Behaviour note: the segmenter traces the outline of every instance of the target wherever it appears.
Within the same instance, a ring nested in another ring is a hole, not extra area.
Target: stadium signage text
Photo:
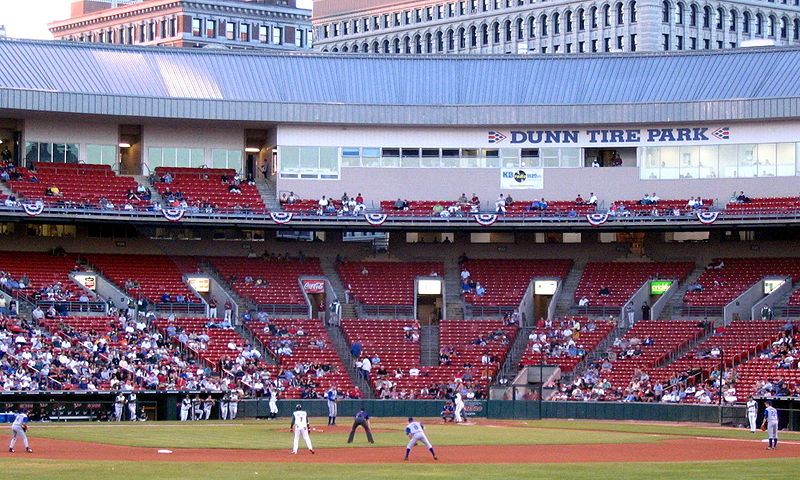
[[[489,131],[488,142],[493,145],[508,139],[510,144],[575,144],[579,143],[598,144],[645,143],[696,142],[705,142],[713,139],[728,140],[730,135],[730,127],[723,127],[712,130],[706,127],[694,127],[690,128],[658,128],[636,129],[601,129],[579,130],[511,130],[508,135],[498,131]]]
[[[325,290],[325,284],[324,280],[303,280],[303,288],[306,293],[323,293]]]

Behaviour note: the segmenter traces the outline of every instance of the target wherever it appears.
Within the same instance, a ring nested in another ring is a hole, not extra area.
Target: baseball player
[[[443,407],[441,413],[441,417],[445,423],[449,421],[454,423],[455,419],[454,408],[451,402],[447,401]]]
[[[768,439],[769,443],[768,450],[772,450],[777,448],[778,440],[777,436],[779,421],[778,411],[772,406],[772,401],[768,400],[764,402],[766,406],[764,413],[764,418],[762,424],[762,429],[766,428],[768,432]]]
[[[757,403],[752,396],[749,396],[746,405],[747,412],[749,423],[751,433],[756,433],[757,425],[756,419],[757,417]]]
[[[129,420],[132,421],[137,421],[137,396],[135,392],[131,392],[128,397],[127,403],[130,417]]]
[[[182,399],[180,406],[180,421],[187,421],[189,418],[189,413],[192,408],[192,401],[188,395]]]
[[[369,443],[375,443],[371,431],[369,419],[370,417],[363,407],[359,411],[355,416],[354,422],[351,429],[347,443],[352,443],[355,435],[356,429],[359,426],[363,427],[365,431]]]
[[[455,395],[455,401],[454,399],[455,406],[455,410],[454,414],[456,423],[460,423],[464,421],[464,419],[462,415],[465,405],[460,391],[457,391]]]
[[[331,386],[327,391],[325,395],[327,402],[328,409],[329,413],[328,418],[328,425],[336,425],[335,420],[336,422],[337,412],[338,393],[335,385],[331,385]]]
[[[219,411],[220,419],[225,420],[228,416],[230,397],[230,392],[226,390],[223,395],[219,402],[219,407],[220,407]]]
[[[410,440],[407,445],[404,460],[407,461],[412,447],[414,447],[418,442],[422,442],[426,446],[427,446],[432,455],[434,460],[438,460],[438,459],[432,446],[424,432],[424,427],[421,423],[414,421],[413,417],[409,417],[408,420],[409,423],[404,431]]]
[[[233,390],[230,395],[230,400],[228,410],[229,416],[229,420],[232,420],[236,418],[238,411],[238,405],[240,397],[238,390]]]
[[[198,393],[192,400],[192,420],[200,420],[203,418],[202,415],[203,402]]]
[[[114,420],[118,422],[122,420],[123,408],[126,401],[124,396],[121,391],[115,396],[114,407]]]
[[[309,424],[307,414],[302,408],[301,404],[297,404],[293,413],[290,429],[294,431],[294,437],[292,454],[297,454],[299,439],[301,435],[312,455],[314,452],[308,432]]]
[[[210,419],[212,409],[214,402],[214,400],[210,394],[209,394],[207,398],[204,400],[203,405],[203,419],[208,420]]]
[[[27,453],[33,453],[32,449],[30,448],[26,433],[28,426],[28,422],[29,420],[25,409],[21,409],[20,412],[16,415],[11,427],[12,431],[12,436],[8,450],[11,454],[15,452],[14,447],[17,441],[18,437],[21,437]]]
[[[278,410],[277,401],[278,397],[278,393],[277,389],[272,385],[269,389],[270,398],[269,399],[269,407],[270,413],[268,418],[273,419],[277,417]]]

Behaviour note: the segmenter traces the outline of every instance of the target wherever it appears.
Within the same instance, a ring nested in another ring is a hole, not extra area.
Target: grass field
[[[742,478],[755,479],[796,479],[800,473],[800,458],[783,458],[723,461],[663,462],[659,461],[614,463],[538,463],[448,464],[390,462],[374,464],[292,462],[293,457],[282,463],[234,462],[189,463],[185,462],[131,461],[121,458],[117,461],[63,460],[40,458],[35,454],[0,455],[0,478],[19,480],[38,479],[69,480],[179,480],[278,479],[282,480],[319,479],[442,479],[467,478],[471,480],[554,479],[618,480],[623,479],[729,480]],[[471,426],[440,425],[434,419],[426,422],[429,436],[436,447],[524,445],[534,449],[548,445],[573,445],[577,456],[583,448],[603,443],[610,449],[618,449],[621,444],[653,444],[667,440],[700,437],[732,439],[736,444],[759,437],[743,430],[687,425],[667,425],[615,422],[577,421],[499,421]],[[30,432],[32,445],[36,450],[37,439],[48,438],[133,447],[286,450],[292,441],[285,422],[246,421],[226,424],[221,422],[181,424],[177,423],[33,425]],[[375,447],[396,447],[399,460],[405,441],[402,423],[398,420],[375,422],[372,427],[377,430]],[[316,450],[347,447],[344,432],[328,432],[312,434]],[[800,441],[800,433],[781,433],[783,441]],[[360,432],[360,441],[349,446],[353,448],[371,448]],[[747,447],[763,449],[757,442],[746,442]],[[417,458],[422,459],[425,452],[421,450]],[[3,432],[0,437],[4,441],[8,436]]]

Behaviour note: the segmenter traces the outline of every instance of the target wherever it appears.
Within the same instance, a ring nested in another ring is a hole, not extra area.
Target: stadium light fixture
[[[247,147],[246,149],[245,147],[245,152],[250,153],[256,153],[260,152],[260,149],[256,147]]]
[[[121,148],[130,148],[131,146],[131,144],[126,142],[122,142],[117,145]]]

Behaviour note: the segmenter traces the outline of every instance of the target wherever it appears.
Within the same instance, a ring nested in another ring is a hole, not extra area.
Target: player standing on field
[[[137,396],[135,392],[130,392],[127,402],[130,417],[129,420],[132,421],[138,421],[137,414]]]
[[[220,405],[219,415],[221,420],[225,420],[228,415],[230,396],[230,392],[226,390],[220,400]]]
[[[230,396],[230,400],[228,410],[229,408],[229,420],[232,420],[236,418],[238,411],[238,405],[240,397],[238,390],[233,390]]]
[[[337,412],[338,393],[335,385],[331,385],[327,391],[325,395],[327,402],[328,409],[329,413],[328,418],[328,425],[337,425],[335,423],[338,411]]]
[[[356,429],[358,426],[362,426],[364,429],[369,443],[375,443],[371,431],[369,419],[370,417],[363,407],[359,411],[355,416],[354,422],[351,429],[347,443],[352,443],[355,435]]]
[[[308,431],[309,425],[307,413],[303,410],[301,405],[297,404],[292,416],[292,420],[290,428],[294,433],[294,437],[292,454],[296,454],[298,449],[299,437],[302,436],[311,454],[315,453],[312,446]]]
[[[210,418],[214,402],[214,400],[210,393],[203,403],[203,410],[204,418],[205,420],[209,420]]]
[[[778,441],[777,432],[778,432],[779,420],[778,412],[772,405],[772,401],[768,400],[764,402],[766,406],[764,413],[764,418],[762,424],[762,428],[767,427],[769,445],[766,449],[772,450],[777,448]]]
[[[424,427],[421,423],[414,421],[413,417],[408,418],[409,423],[405,430],[406,434],[410,439],[407,445],[404,460],[407,461],[411,450],[418,442],[421,442],[428,447],[429,450],[432,455],[434,460],[438,460],[434,450],[424,431]]]
[[[460,423],[464,422],[464,418],[462,414],[465,406],[462,396],[460,391],[456,391],[455,396],[455,422]]]
[[[15,452],[14,447],[17,441],[18,437],[21,437],[27,453],[31,453],[33,452],[29,445],[26,433],[28,426],[28,422],[29,420],[25,409],[21,409],[19,413],[16,415],[11,427],[12,432],[12,436],[8,450],[11,454]]]
[[[189,418],[189,413],[192,408],[192,401],[187,394],[182,400],[180,406],[180,421],[187,421]]]
[[[750,429],[751,433],[756,433],[757,425],[756,419],[757,417],[757,403],[752,396],[749,396],[747,401],[746,406]]]
[[[270,413],[268,419],[274,419],[277,417],[278,409],[277,403],[278,395],[278,391],[274,386],[270,386],[269,391],[270,396],[269,403],[269,407]]]

